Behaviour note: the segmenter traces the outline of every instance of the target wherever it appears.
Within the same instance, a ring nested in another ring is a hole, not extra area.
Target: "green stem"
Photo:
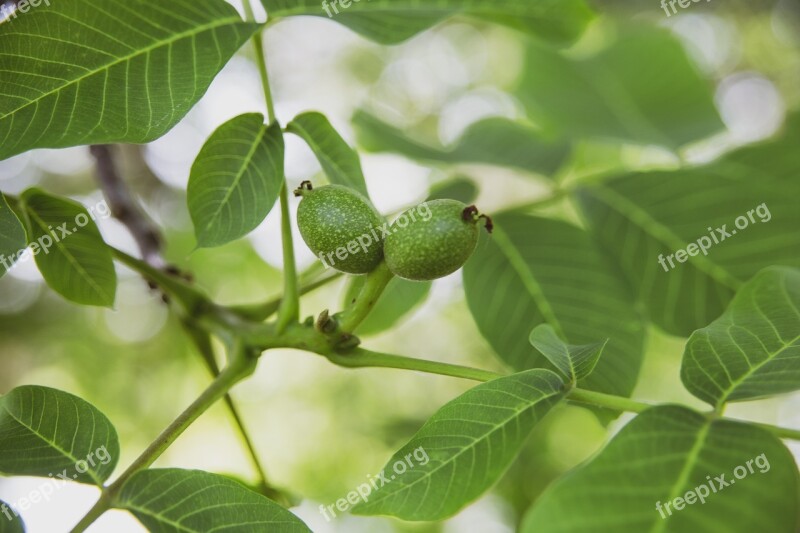
[[[127,481],[136,473],[151,466],[187,428],[230,390],[237,383],[253,372],[257,358],[252,358],[243,350],[231,357],[231,363],[193,403],[151,443],[148,447],[128,468],[116,481],[106,488],[97,503],[72,531],[72,533],[80,533],[89,527],[99,516],[112,507],[119,492]]]
[[[257,359],[241,354],[232,359],[230,366],[226,367],[205,391],[153,442],[108,489],[113,491],[115,487],[119,487],[133,474],[152,465],[187,428],[230,390],[237,383],[252,373]]]
[[[201,323],[209,329],[223,338],[232,342],[231,332],[245,331],[253,324],[248,322],[228,308],[214,303],[204,294],[181,278],[173,276],[123,252],[113,247],[109,247],[116,259],[138,273],[144,278],[156,284],[167,295],[176,301],[183,309],[184,319],[188,318],[195,323]]]
[[[639,413],[653,406],[646,403],[636,401],[628,398],[597,392],[576,388],[569,392],[568,399],[574,402],[593,405],[621,412],[630,412]]]
[[[274,107],[274,103],[271,91],[264,50],[262,32],[260,31],[253,36],[252,41],[255,49],[256,59],[259,68],[268,116],[268,122],[271,123],[276,117]],[[255,17],[250,0],[244,0],[245,19],[255,23]]]
[[[98,519],[103,514],[107,511],[110,510],[113,504],[111,499],[108,493],[104,491],[94,506],[90,510],[71,531],[71,533],[79,533],[84,531]]]
[[[280,196],[282,242],[284,265],[284,289],[283,298],[278,310],[277,331],[282,332],[289,325],[298,321],[299,317],[299,302],[298,279],[294,251],[291,221],[288,197],[288,187],[284,176]],[[277,120],[270,83],[262,34],[259,30],[252,38],[266,104],[268,123]],[[245,0],[244,5],[246,17],[249,21],[256,21],[250,0]]]
[[[503,377],[504,374],[462,366],[412,358],[391,354],[375,352],[359,348],[345,354],[323,354],[332,362],[340,366],[351,368],[367,368],[372,367],[410,370],[483,382]],[[650,404],[623,397],[577,388],[572,388],[566,397],[569,401],[608,409],[619,412],[631,412],[638,413],[655,406]],[[780,438],[800,441],[800,430],[743,420],[719,417],[723,420],[748,424],[758,427]]]
[[[248,432],[246,431],[243,420],[230,394],[225,394],[224,400],[241,436],[257,474],[258,478],[258,485],[264,495],[276,502],[286,507],[290,506],[290,500],[283,492],[272,485],[268,482],[265,469],[259,458],[253,442]]]
[[[245,13],[245,20],[252,22],[256,21],[255,20],[255,15],[250,0],[244,0],[243,5]]]
[[[280,194],[281,211],[281,222],[284,268],[284,291],[278,314],[277,332],[283,332],[288,325],[299,321],[299,296],[297,272],[294,251],[292,231],[288,197],[288,188],[285,179]]]
[[[603,185],[607,181],[618,175],[617,172],[607,170],[576,179],[565,185],[560,183],[551,191],[549,195],[507,209],[503,212],[512,213],[524,213],[545,207],[571,196],[580,188],[589,188]]]
[[[245,319],[260,322],[267,319],[279,310],[283,299],[281,296],[265,303],[232,307],[231,311]],[[300,286],[298,292],[299,296],[303,296],[336,280],[342,277],[343,273],[337,273],[318,280]]]
[[[339,330],[345,333],[353,333],[373,309],[378,300],[388,284],[394,276],[394,275],[383,260],[377,268],[368,274],[364,285],[355,302],[339,316],[339,321],[340,325]]]
[[[377,367],[410,370],[433,374],[460,378],[483,382],[502,377],[504,374],[457,365],[413,358],[397,355],[378,352],[358,348],[343,354],[331,353],[325,355],[329,360],[337,365],[349,368],[358,368]]]
[[[556,189],[547,196],[539,198],[523,204],[509,208],[504,212],[515,213],[526,213],[532,210],[542,208],[558,202],[570,194],[572,190],[568,188],[562,188],[560,189]]]
[[[187,315],[196,316],[212,308],[213,304],[208,301],[207,297],[184,280],[169,274],[125,253],[113,247],[109,247],[114,257],[119,261],[160,287],[163,291],[176,300],[184,309]]]
[[[277,489],[271,486],[267,480],[266,472],[256,450],[253,442],[245,426],[239,410],[230,394],[226,393],[223,399],[230,414],[233,419],[256,472],[258,484],[264,494],[274,500],[288,505],[288,498]],[[209,333],[187,320],[182,321],[185,330],[189,336],[213,378],[218,378],[220,370],[215,358]]]
[[[266,59],[264,49],[263,38],[260,31],[253,38],[253,42],[255,47],[256,59],[260,66],[259,70],[261,78],[264,95],[268,116],[268,122],[270,123],[276,119],[273,96],[272,96],[268,73],[266,66]],[[249,0],[244,3],[249,6]]]

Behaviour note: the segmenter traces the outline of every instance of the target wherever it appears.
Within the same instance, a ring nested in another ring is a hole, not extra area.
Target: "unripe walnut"
[[[405,212],[393,222],[384,244],[384,254],[388,268],[397,276],[408,280],[425,281],[440,278],[450,274],[462,267],[475,250],[478,241],[479,221],[485,218],[487,231],[492,231],[491,220],[487,217],[479,214],[476,208],[454,200],[443,199],[428,202]]]
[[[295,196],[303,196],[297,211],[298,226],[303,239],[309,247],[326,265],[342,272],[353,274],[363,274],[373,271],[383,258],[383,244],[382,235],[378,228],[386,222],[383,218],[366,198],[352,189],[338,185],[330,185],[317,188],[312,188],[309,182],[305,182],[295,192]]]

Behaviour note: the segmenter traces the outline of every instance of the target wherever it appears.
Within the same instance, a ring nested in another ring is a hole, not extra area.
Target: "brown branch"
[[[139,248],[143,260],[154,268],[165,269],[167,265],[161,254],[162,242],[160,235],[155,226],[136,201],[118,171],[112,152],[113,145],[92,145],[90,150],[96,161],[97,177],[101,188],[113,215],[125,225],[134,238]]]

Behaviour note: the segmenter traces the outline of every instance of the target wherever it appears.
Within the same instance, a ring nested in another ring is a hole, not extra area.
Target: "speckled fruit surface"
[[[379,264],[383,257],[382,233],[379,228],[386,222],[368,200],[357,192],[344,186],[331,185],[302,191],[303,198],[299,205],[297,215],[299,229],[305,242],[318,258],[330,267],[343,272],[354,274],[362,274],[370,272]]]
[[[478,224],[474,221],[465,221],[463,215],[466,205],[458,201],[445,199],[431,201],[403,213],[393,223],[384,244],[384,253],[388,267],[397,276],[408,280],[423,281],[436,279],[450,274],[461,268],[474,251],[478,241]]]

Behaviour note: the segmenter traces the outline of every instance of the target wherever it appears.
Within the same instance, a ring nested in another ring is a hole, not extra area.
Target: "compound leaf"
[[[112,473],[119,457],[119,443],[116,431],[110,421],[98,410],[87,402],[69,393],[41,386],[21,386],[0,398],[0,473],[7,475],[19,475],[49,477],[102,486]]]
[[[189,210],[192,218],[199,247],[213,247],[222,245],[241,237],[253,230],[265,219],[277,200],[284,180],[284,145],[282,132],[279,124],[265,125],[262,114],[253,113],[238,116],[219,127],[206,142],[192,166],[187,193]]]
[[[575,40],[594,16],[583,0],[539,0],[535,1],[503,0],[372,0],[331,0],[321,2],[317,0],[261,0],[271,17],[283,17],[305,15],[329,18],[372,40],[386,44],[399,43],[451,16],[462,13],[484,20],[501,24],[535,35],[549,41],[565,44]]]
[[[114,303],[117,280],[112,256],[89,212],[79,203],[64,198],[53,196],[34,188],[25,192],[21,198],[30,224],[28,229],[30,252],[34,254],[37,265],[48,285],[68,300],[79,304],[111,307]]]
[[[27,246],[27,239],[24,227],[14,212],[9,206],[4,195],[0,192],[0,278],[10,269],[19,253]]]
[[[792,455],[777,438],[761,429],[748,424],[709,418],[683,407],[659,406],[647,410],[625,426],[596,458],[557,481],[540,496],[523,521],[521,533],[568,533],[606,531],[678,533],[716,531],[732,533],[749,533],[753,531],[795,532],[798,521],[798,471]]]
[[[578,194],[580,206],[595,237],[614,259],[657,325],[672,335],[687,336],[719,317],[741,285],[763,268],[773,265],[800,267],[800,210],[785,199],[800,196],[800,159],[791,155],[800,141],[800,116],[795,116],[781,138],[734,151],[717,161],[701,167],[631,174],[581,189]]]
[[[491,118],[482,120],[469,126],[459,140],[452,147],[439,147],[410,138],[401,131],[364,111],[357,111],[352,120],[357,129],[360,143],[365,149],[375,152],[395,152],[415,160],[441,162],[450,164],[467,163],[479,163],[519,169],[548,176],[553,174],[564,162],[571,152],[568,143],[544,139],[538,131],[527,125],[503,118]]]
[[[307,533],[311,531],[294,515],[276,503],[227,477],[196,470],[166,469],[151,469],[141,471],[131,477],[123,486],[114,507],[130,510],[152,533],[182,532],[189,533],[205,533],[211,531],[266,531],[278,533]]]
[[[684,354],[681,375],[684,385],[697,397],[712,404],[721,405],[729,401],[738,401],[766,397],[800,389],[800,270],[781,267],[772,267],[762,271],[740,289],[724,314],[708,326],[694,332],[688,340]]]
[[[541,324],[532,331],[529,338],[530,343],[543,355],[561,372],[573,382],[587,377],[591,374],[600,358],[608,341],[578,346],[568,345],[561,340],[549,324]]]
[[[549,130],[573,137],[592,137],[662,145],[673,149],[693,141],[705,138],[723,129],[723,125],[714,105],[710,88],[698,75],[678,41],[667,32],[652,27],[646,29],[624,30],[618,40],[592,57],[575,59],[543,46],[533,44],[529,47],[525,72],[518,94],[532,118]]]
[[[496,379],[473,388],[442,407],[401,450],[392,457],[382,473],[389,482],[366,500],[353,508],[353,513],[369,515],[384,514],[407,520],[439,520],[452,515],[489,489],[508,468],[537,422],[564,397],[565,383],[554,373],[540,368]],[[424,464],[420,457],[429,459]]]
[[[25,526],[21,516],[17,515],[17,511],[6,503],[0,500],[0,510],[3,514],[0,518],[0,533],[25,533]]]
[[[582,387],[619,395],[629,395],[635,386],[643,355],[644,321],[636,310],[632,295],[590,240],[586,232],[565,222],[518,214],[500,214],[494,217],[495,229],[491,236],[481,240],[475,253],[464,268],[464,280],[467,303],[478,328],[500,358],[514,369],[519,370],[544,366],[546,360],[529,342],[530,331],[537,325],[547,323],[569,344],[583,345],[593,343],[600,339],[609,339],[605,354],[592,374],[581,382]]]
[[[51,0],[49,5],[36,7],[12,20],[0,24],[0,39],[4,50],[0,57],[0,95],[0,160],[39,147],[56,148],[88,144],[122,142],[143,143],[156,139],[172,128],[204,94],[212,80],[232,56],[260,26],[243,22],[233,7],[222,0],[206,0],[201,6],[192,0],[174,0],[156,3],[145,0]]]
[[[349,187],[357,191],[367,198],[369,197],[358,153],[349,146],[333,127],[325,116],[316,112],[310,112],[299,115],[286,126],[287,131],[296,134],[306,142],[316,156],[331,183]]]

